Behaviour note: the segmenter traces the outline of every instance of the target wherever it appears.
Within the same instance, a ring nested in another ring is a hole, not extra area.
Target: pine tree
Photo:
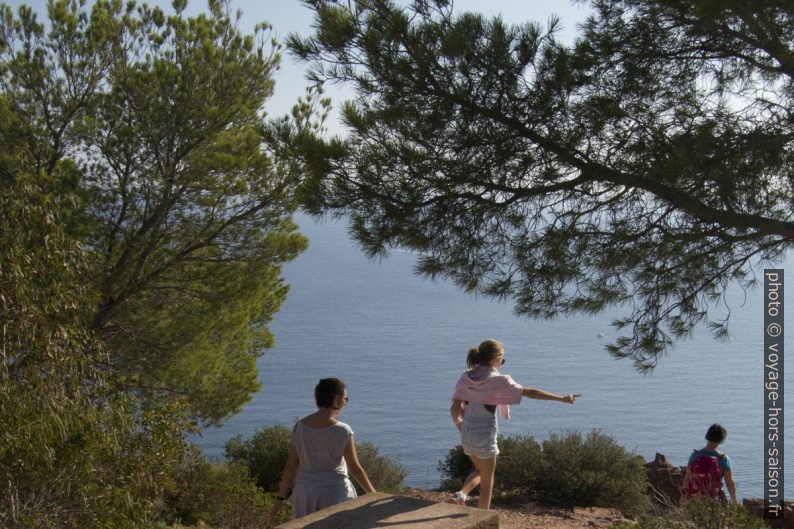
[[[348,83],[357,95],[341,107],[348,137],[326,139],[297,123],[273,122],[269,139],[307,175],[302,197],[310,210],[348,216],[355,236],[370,256],[403,246],[421,253],[417,271],[425,276],[450,278],[465,290],[512,301],[518,314],[545,319],[576,312],[598,313],[615,306],[627,313],[613,323],[623,332],[608,348],[613,356],[631,359],[640,371],[651,371],[676,340],[689,336],[697,325],[707,324],[717,337],[728,337],[728,317],[708,315],[722,301],[731,282],[747,289],[756,283],[755,266],[780,260],[794,239],[792,179],[794,72],[794,7],[784,1],[594,0],[594,11],[572,46],[555,39],[559,21],[514,25],[473,13],[456,13],[446,0],[418,0],[406,8],[390,1],[334,3],[321,0],[305,2],[315,10],[316,34],[306,38],[292,34],[287,46],[310,65],[309,78],[318,83]]]
[[[275,162],[262,146],[262,110],[274,87],[272,74],[279,61],[279,47],[270,40],[268,27],[260,24],[250,36],[238,30],[239,13],[235,16],[222,1],[212,0],[207,13],[190,18],[182,15],[187,2],[175,1],[172,15],[157,8],[114,0],[96,1],[89,12],[80,2],[61,0],[49,4],[49,30],[39,23],[31,9],[21,6],[16,17],[9,6],[0,5],[0,94],[14,120],[7,136],[19,139],[30,173],[38,178],[51,177],[52,190],[65,189],[78,198],[67,228],[86,249],[88,268],[84,280],[96,296],[89,327],[110,354],[106,370],[125,375],[141,394],[156,400],[170,398],[188,400],[193,417],[210,423],[238,410],[258,388],[256,360],[274,341],[267,325],[288,293],[280,275],[281,265],[297,256],[307,245],[290,218],[296,207],[294,175]]]

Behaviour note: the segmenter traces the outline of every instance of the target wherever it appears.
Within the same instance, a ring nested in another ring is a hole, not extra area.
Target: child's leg
[[[480,474],[475,466],[475,470],[470,473],[466,479],[461,489],[461,492],[468,496],[473,489],[477,487],[480,483]]]
[[[476,468],[480,475],[480,493],[478,507],[482,509],[489,509],[492,495],[495,469],[496,465],[496,456],[489,459],[481,459],[474,456],[470,456]]]

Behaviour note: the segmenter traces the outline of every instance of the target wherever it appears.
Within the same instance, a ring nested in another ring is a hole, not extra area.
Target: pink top
[[[508,405],[521,403],[523,387],[517,383],[508,375],[501,375],[497,369],[493,367],[478,366],[474,369],[464,372],[456,384],[452,399],[483,404],[499,405],[502,416],[506,419],[510,418]]]

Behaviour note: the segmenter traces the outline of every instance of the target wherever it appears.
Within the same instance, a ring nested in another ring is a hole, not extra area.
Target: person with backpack
[[[685,498],[692,497],[709,497],[723,501],[726,501],[722,486],[723,479],[731,497],[732,504],[737,504],[736,490],[732,475],[732,467],[730,458],[716,449],[723,443],[727,435],[726,429],[721,425],[715,423],[709,427],[705,437],[707,443],[705,447],[699,450],[694,450],[689,460],[682,484],[682,488]]]
[[[467,495],[480,484],[479,508],[489,509],[492,496],[496,458],[499,452],[497,444],[498,427],[496,413],[497,406],[505,419],[509,419],[509,405],[519,404],[523,397],[540,400],[549,400],[572,404],[581,395],[571,394],[561,396],[539,389],[523,387],[515,382],[509,375],[501,375],[498,369],[505,363],[503,344],[496,340],[485,340],[481,344],[470,349],[467,358],[468,369],[460,377],[455,387],[450,411],[453,422],[461,434],[461,443],[465,454],[469,456],[475,468],[466,480],[461,490],[455,493],[449,502],[465,505]]]

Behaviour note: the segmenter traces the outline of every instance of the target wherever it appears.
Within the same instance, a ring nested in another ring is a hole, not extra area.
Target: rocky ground
[[[500,515],[500,529],[605,529],[626,519],[618,510],[609,508],[578,508],[570,509],[550,508],[533,502],[513,505],[507,507],[499,505],[491,508]],[[447,502],[451,497],[450,493],[408,488],[402,494],[408,496],[432,501]],[[472,507],[476,507],[476,498],[468,502]]]

